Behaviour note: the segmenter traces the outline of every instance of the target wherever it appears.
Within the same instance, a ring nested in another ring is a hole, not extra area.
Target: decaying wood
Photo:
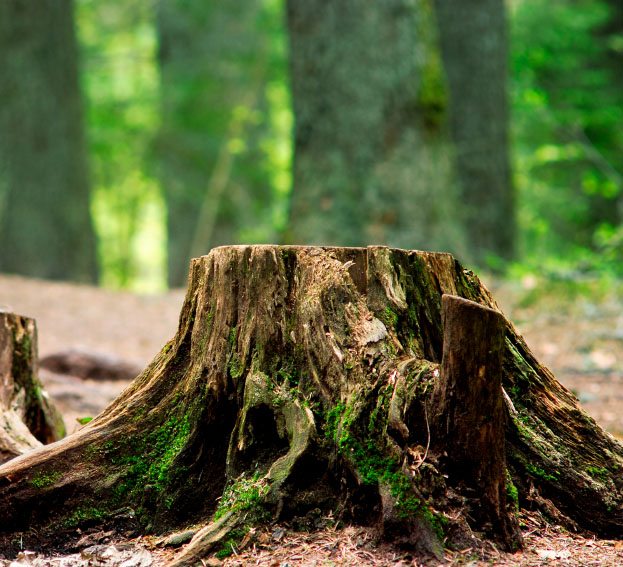
[[[65,432],[62,418],[48,398],[37,377],[37,338],[35,320],[11,313],[0,312],[0,464],[39,447],[45,443],[50,443],[63,437]]]
[[[457,439],[445,443],[432,422],[443,347],[442,294],[456,295],[497,311],[496,304],[477,278],[448,255],[374,247],[353,249],[314,247],[236,246],[217,248],[207,256],[193,260],[177,334],[123,394],[86,427],[64,440],[13,460],[0,467],[0,544],[9,549],[18,531],[24,546],[33,547],[39,538],[71,538],[76,529],[96,523],[160,533],[197,531],[176,561],[186,565],[243,536],[253,523],[306,517],[315,514],[377,526],[387,537],[436,555],[442,545],[457,545],[490,527],[491,517],[470,514],[479,493],[466,482],[453,482],[452,472],[468,452]],[[623,448],[582,411],[574,397],[537,361],[506,319],[501,382],[507,395],[505,490],[513,504],[538,507],[547,502],[561,519],[603,535],[620,536],[623,532]],[[503,506],[501,495],[495,513],[513,527],[513,506]],[[487,441],[464,438],[486,452]],[[499,392],[488,411],[499,412]],[[479,385],[486,391],[495,386],[487,381]],[[471,459],[471,477],[479,475]]]
[[[436,449],[447,454],[449,480],[456,485],[462,483],[478,493],[476,504],[470,511],[473,516],[478,517],[489,533],[498,537],[508,550],[522,547],[522,537],[516,517],[508,512],[505,445],[506,419],[502,385],[502,375],[506,322],[501,312],[457,296],[442,295],[443,352],[440,376],[433,396],[434,436]]]

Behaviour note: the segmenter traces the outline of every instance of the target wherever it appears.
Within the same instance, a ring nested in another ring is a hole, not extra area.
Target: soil
[[[514,323],[540,361],[550,368],[559,380],[576,394],[589,413],[608,431],[623,440],[623,317],[620,289],[587,285],[550,284],[528,277],[519,282],[487,282],[503,311]],[[0,276],[0,308],[36,318],[39,332],[39,352],[42,357],[71,349],[111,357],[143,368],[174,334],[184,294],[183,289],[156,296],[144,296],[64,283],[53,283],[12,276]],[[254,534],[245,549],[236,549],[224,563],[228,565],[269,565],[283,567],[297,565],[414,565],[434,563],[377,544],[368,530],[354,527],[327,528],[308,533],[293,530],[290,526],[273,526],[271,530]],[[571,534],[550,524],[539,515],[524,510],[520,519],[527,545],[525,553],[513,555],[501,553],[492,546],[486,549],[469,548],[447,552],[445,562],[451,565],[623,565],[623,541],[596,540],[585,534]],[[41,370],[44,385],[63,413],[70,432],[80,427],[77,418],[96,415],[127,386],[128,381],[84,379]],[[162,564],[173,552],[156,546],[156,540],[113,541],[109,539],[85,554],[51,558],[26,553],[12,566],[25,565],[141,565]],[[90,559],[89,553],[102,555],[97,561]],[[214,558],[205,564],[219,565],[220,561]],[[134,555],[127,553],[129,543],[133,546]],[[0,559],[0,566],[11,564]]]

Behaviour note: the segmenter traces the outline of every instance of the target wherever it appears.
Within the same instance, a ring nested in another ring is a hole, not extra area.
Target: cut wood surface
[[[443,353],[442,294],[455,295],[497,311],[494,300],[477,278],[449,255],[373,247],[352,249],[313,247],[240,246],[219,248],[193,262],[177,334],[124,393],[84,429],[65,439],[0,466],[0,526],[5,550],[21,537],[27,547],[50,538],[70,538],[80,526],[102,523],[112,527],[165,534],[203,525],[175,561],[190,565],[228,541],[237,541],[255,523],[306,516],[318,509],[337,518],[375,526],[390,539],[436,556],[441,544],[456,545],[487,529],[487,519],[465,513],[476,508],[482,493],[451,479],[451,445],[442,446],[430,422]],[[573,395],[537,362],[509,322],[505,321],[501,380],[505,391],[506,459],[505,491],[510,525],[515,505],[539,508],[564,523],[619,538],[623,532],[622,447],[582,411]]]

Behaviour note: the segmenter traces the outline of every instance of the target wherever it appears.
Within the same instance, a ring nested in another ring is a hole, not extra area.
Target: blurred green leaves
[[[546,263],[596,270],[613,270],[623,276],[623,266],[612,261],[622,243],[615,235],[621,233],[623,185],[623,61],[616,49],[623,32],[623,24],[614,9],[615,4],[599,0],[520,0],[512,3],[512,93],[515,173],[519,192],[521,235],[524,262],[535,265]]]
[[[142,0],[131,0],[126,2],[78,0],[76,4],[76,20],[82,47],[82,78],[87,107],[87,127],[93,177],[92,211],[98,235],[102,284],[111,287],[127,287],[142,291],[155,291],[165,288],[165,253],[164,206],[157,181],[149,172],[146,163],[159,122],[159,82],[156,55],[157,48],[153,4]]]

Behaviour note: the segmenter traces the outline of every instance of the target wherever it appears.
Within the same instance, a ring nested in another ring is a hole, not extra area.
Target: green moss
[[[325,437],[334,441],[339,449],[344,449],[348,447],[350,442],[351,436],[350,430],[356,415],[355,412],[355,406],[356,400],[354,399],[347,404],[341,402],[326,412],[325,417]]]
[[[392,388],[388,386],[379,396],[377,405],[370,415],[368,421],[368,430],[366,438],[362,441],[358,439],[352,430],[356,416],[354,400],[348,404],[339,403],[325,414],[325,437],[335,442],[340,453],[353,463],[363,484],[387,486],[394,501],[398,517],[406,519],[416,516],[422,517],[428,521],[442,540],[445,519],[436,515],[431,511],[426,502],[415,495],[412,480],[402,471],[399,460],[388,455],[380,440],[383,428],[378,426],[382,420],[387,418],[387,406]]]
[[[213,322],[215,315],[215,310],[213,307],[208,313],[206,319],[206,330],[209,332],[211,330]]]
[[[218,559],[224,559],[232,555],[236,551],[240,544],[240,543],[248,533],[248,528],[239,528],[231,531],[222,546],[215,554]]]
[[[243,375],[244,371],[244,365],[236,350],[238,345],[238,327],[232,327],[229,331],[229,336],[227,339],[229,346],[230,353],[229,358],[229,362],[226,364],[229,371],[229,374],[232,378],[237,379]]]
[[[30,484],[35,488],[39,489],[48,487],[55,484],[62,478],[63,474],[60,472],[51,472],[47,473],[40,473],[36,475],[30,480]]]
[[[380,316],[380,318],[387,328],[396,328],[398,321],[398,316],[396,312],[392,310],[388,305],[384,310]]]
[[[276,381],[285,388],[297,388],[300,383],[300,377],[298,369],[294,359],[286,357],[283,357],[280,361],[281,364],[276,371]]]
[[[85,523],[86,522],[98,522],[104,520],[109,515],[107,511],[93,506],[82,506],[73,510],[60,524],[65,528],[72,528]]]
[[[439,538],[443,540],[447,520],[443,515],[433,513],[426,501],[414,495],[413,482],[401,468],[398,460],[388,456],[377,444],[370,440],[363,444],[350,437],[349,448],[345,453],[354,464],[364,484],[381,484],[387,486],[394,501],[397,517],[404,520],[418,516],[425,519],[431,526]]]
[[[387,419],[389,402],[393,393],[393,384],[389,383],[381,389],[377,398],[377,404],[370,414],[368,422],[368,430],[369,434],[374,435],[385,430]]]
[[[346,407],[344,403],[341,402],[332,408],[331,408],[326,412],[324,421],[325,427],[324,426],[325,437],[328,439],[335,439],[340,421]]]
[[[608,479],[610,475],[610,473],[608,469],[604,467],[597,467],[589,466],[586,470],[589,475],[594,478],[600,480],[604,481]]]
[[[152,431],[142,438],[133,438],[131,453],[118,455],[112,458],[113,464],[121,465],[127,469],[127,473],[123,481],[118,484],[115,490],[117,497],[131,496],[143,492],[146,486],[150,486],[158,493],[163,493],[170,484],[173,476],[182,474],[182,468],[173,466],[174,461],[186,444],[191,431],[190,416],[186,414],[181,417],[172,416],[163,424]],[[169,508],[172,502],[169,498],[165,503]],[[127,446],[122,450],[128,450]]]
[[[516,400],[520,398],[522,392],[518,385],[514,385],[509,389],[509,394],[512,400]]]
[[[249,511],[256,517],[264,515],[263,504],[264,500],[269,490],[268,481],[257,473],[252,478],[245,478],[243,475],[225,488],[217,509],[214,514],[213,520],[216,521],[227,513],[233,511]]]
[[[237,327],[232,327],[229,334],[228,341],[229,345],[232,349],[236,348],[237,342]]]
[[[244,371],[244,366],[237,353],[232,353],[231,357],[228,364],[229,374],[233,379],[237,379],[241,377]]]
[[[526,470],[534,477],[551,482],[555,482],[559,480],[559,471],[553,471],[553,474],[549,474],[543,469],[530,463],[526,463]]]
[[[507,469],[506,474],[506,489],[507,503],[511,505],[516,512],[519,511],[519,498],[518,491],[512,480],[510,474]]]

